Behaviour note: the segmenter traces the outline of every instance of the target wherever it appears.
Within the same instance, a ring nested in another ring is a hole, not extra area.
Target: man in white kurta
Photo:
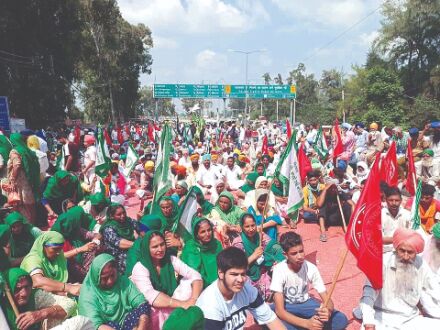
[[[242,171],[240,167],[236,164],[235,165],[235,161],[234,157],[229,157],[226,164],[223,169],[223,173],[225,177],[228,190],[235,191],[233,190],[238,190],[240,187],[244,185],[244,180],[240,179],[242,178]]]

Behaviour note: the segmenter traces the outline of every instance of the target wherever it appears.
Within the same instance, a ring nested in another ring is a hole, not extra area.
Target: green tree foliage
[[[168,99],[164,98],[156,99],[153,98],[153,90],[149,87],[142,87],[139,91],[139,97],[136,108],[136,115],[146,115],[152,118],[156,118],[156,100],[157,102],[157,109],[158,111],[157,116],[172,116],[176,115],[175,106],[172,101],[172,99]]]

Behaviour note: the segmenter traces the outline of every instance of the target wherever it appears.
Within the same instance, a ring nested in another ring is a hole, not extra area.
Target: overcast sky
[[[308,71],[319,76],[322,70],[334,68],[350,74],[352,64],[364,64],[367,52],[380,27],[381,13],[378,9],[383,1],[375,0],[224,0],[118,0],[122,16],[132,24],[143,23],[152,29],[154,47],[151,51],[153,58],[152,74],[141,76],[142,84],[163,83],[229,83],[242,84],[245,80],[245,55],[227,51],[232,49],[248,51],[265,48],[266,52],[249,55],[249,83],[258,84],[264,83],[261,77],[267,71],[273,76],[280,72],[283,77],[300,62],[304,62]],[[320,49],[347,29],[351,29],[336,41]]]

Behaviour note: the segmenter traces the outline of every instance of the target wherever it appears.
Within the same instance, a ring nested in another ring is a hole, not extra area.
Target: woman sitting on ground
[[[186,195],[188,191],[188,187],[187,183],[183,180],[181,180],[177,182],[175,186],[175,192],[171,197],[175,203],[176,202],[178,205],[178,206],[182,205],[182,204],[185,199]]]
[[[146,302],[144,297],[130,280],[125,276],[119,275],[114,257],[108,254],[101,254],[94,259],[82,286],[79,301],[79,314],[89,318],[96,329],[103,330],[130,330],[134,329],[141,330],[145,330],[150,329],[149,322],[150,307]]]
[[[125,271],[127,252],[132,246],[136,238],[135,234],[135,230],[137,227],[137,222],[127,216],[125,208],[122,205],[113,203],[109,208],[108,211],[107,219],[100,228],[100,233],[102,236],[102,240],[105,251],[115,258],[118,270],[122,275]]]
[[[200,274],[176,257],[170,254],[166,245],[164,236],[158,231],[150,231],[143,237],[140,247],[140,251],[136,253],[139,257],[133,268],[130,278],[144,295],[146,299],[152,307],[151,318],[151,329],[156,330],[160,329],[167,318],[174,308],[180,307],[187,308],[194,305],[202,290],[203,284]],[[179,286],[176,277],[176,273],[181,278]],[[126,266],[131,269],[131,264]]]
[[[208,216],[214,207],[214,205],[205,199],[204,195],[202,191],[198,186],[194,186],[192,190],[196,193],[197,201],[201,209],[201,215],[204,216]]]
[[[246,213],[241,217],[240,222],[242,232],[240,236],[234,239],[232,246],[238,247],[245,252],[248,258],[249,267],[247,273],[253,286],[255,286],[266,300],[268,299],[271,293],[270,289],[271,279],[269,273],[274,265],[275,264],[285,259],[282,249],[279,245],[276,240],[272,240],[268,235],[260,232],[253,214]]]
[[[35,288],[62,295],[70,294],[75,296],[79,296],[80,284],[68,284],[68,275],[67,262],[63,252],[64,238],[60,233],[53,231],[49,231],[41,234],[35,241],[29,253],[23,260],[20,267],[29,273],[32,279],[34,289]],[[65,296],[64,299],[71,299]]]
[[[6,270],[11,267],[10,256],[10,244],[9,242],[11,238],[11,233],[10,229],[8,225],[0,224],[0,272]]]
[[[203,280],[204,289],[217,279],[217,266],[216,259],[217,255],[222,249],[222,245],[214,236],[213,224],[208,219],[204,218],[194,217],[192,221],[192,226],[193,238],[187,242],[182,252],[181,259],[185,263],[190,267],[198,271],[201,275]]]
[[[23,259],[29,252],[36,238],[42,234],[41,230],[34,226],[29,223],[21,213],[14,211],[8,215],[5,219],[5,224],[9,226],[11,232],[11,236],[9,241],[10,245],[10,255],[11,267],[19,267]]]
[[[86,214],[80,206],[74,206],[58,217],[51,230],[58,232],[63,235],[66,241],[64,248],[64,254],[68,261],[69,279],[73,282],[82,282],[84,279],[96,254],[96,251],[101,235],[92,231],[96,223],[91,217],[92,216]]]

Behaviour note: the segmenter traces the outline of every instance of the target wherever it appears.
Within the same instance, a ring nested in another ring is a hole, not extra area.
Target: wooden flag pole
[[[341,272],[345,262],[348,252],[348,248],[346,247],[343,252],[339,260],[339,261],[334,277],[333,276],[332,284],[325,300],[323,304],[324,309],[325,308],[327,307],[335,288],[336,284]]]
[[[13,310],[16,317],[18,317],[20,313],[19,312],[12,295],[8,284],[5,281],[4,285],[7,298]]]
[[[339,209],[342,219],[344,232],[347,232],[347,226],[345,217],[343,211],[339,195],[339,193],[337,193],[337,200]]]
[[[269,189],[268,188],[267,198],[264,207],[262,217],[263,215],[263,217],[260,228],[260,240],[259,245],[261,248],[263,237],[263,226],[267,210],[267,207],[270,195],[271,190]],[[273,183],[271,183],[270,188],[271,188]]]

